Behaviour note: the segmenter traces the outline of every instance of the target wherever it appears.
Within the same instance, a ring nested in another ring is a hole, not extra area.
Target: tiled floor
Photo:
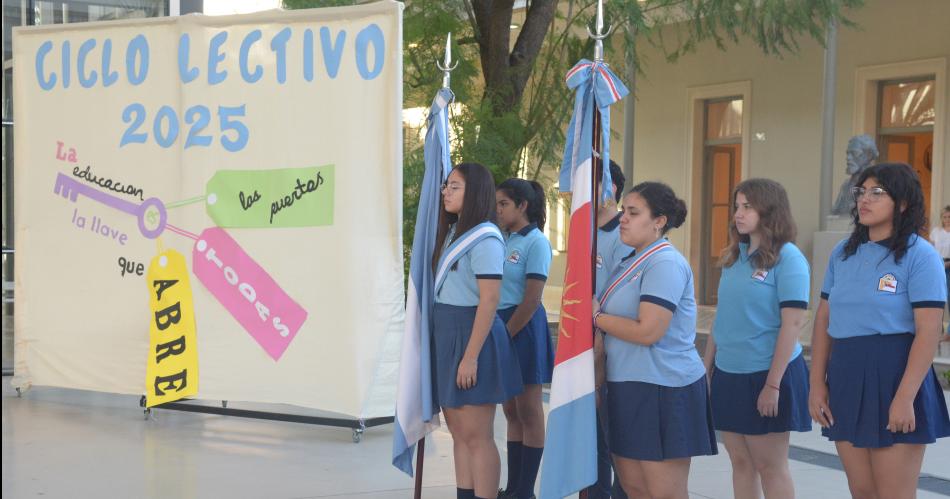
[[[156,410],[146,421],[135,397],[36,387],[19,399],[9,385],[9,378],[3,378],[3,456],[2,493],[4,498],[254,498],[275,499],[341,497],[382,499],[411,497],[412,481],[390,465],[391,425],[368,429],[359,445],[352,443],[350,430],[291,423],[243,419],[234,417]],[[434,433],[427,448],[423,485],[425,498],[451,498],[455,495],[449,434],[443,429]],[[791,467],[799,498],[848,498],[846,479],[842,471],[809,462],[791,461]],[[693,498],[732,498],[729,461],[722,448],[719,456],[694,459],[689,486]],[[949,478],[950,440],[944,440],[928,449],[924,472]],[[795,444],[828,451],[812,434],[795,438]],[[503,448],[504,422],[500,412],[495,423],[499,446]],[[918,498],[942,497],[934,492],[920,491]],[[950,495],[950,482],[937,481],[946,491]]]

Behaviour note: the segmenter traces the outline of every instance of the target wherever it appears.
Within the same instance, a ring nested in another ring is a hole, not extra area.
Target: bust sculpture
[[[874,140],[868,134],[853,136],[848,143],[846,154],[847,167],[846,172],[850,175],[841,185],[837,198],[831,210],[831,215],[850,217],[851,211],[854,206],[854,200],[850,191],[863,171],[874,163],[880,154]]]

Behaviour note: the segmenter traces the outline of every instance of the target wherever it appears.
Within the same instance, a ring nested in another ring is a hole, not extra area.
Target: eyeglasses
[[[860,200],[862,196],[865,196],[869,202],[876,202],[888,195],[887,191],[880,187],[873,187],[869,189],[859,186],[855,186],[850,189],[851,193],[856,202]]]
[[[450,183],[443,183],[441,186],[441,191],[444,192],[448,190],[452,192],[456,192],[464,188],[464,184],[454,182]]]

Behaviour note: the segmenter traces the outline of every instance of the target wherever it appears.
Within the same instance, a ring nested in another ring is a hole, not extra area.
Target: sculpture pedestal
[[[831,252],[840,241],[849,237],[852,230],[851,217],[828,216],[827,220],[827,229],[823,231],[818,231],[813,234],[813,247],[811,265],[811,300],[813,310],[817,308],[821,286],[824,280],[825,273]]]

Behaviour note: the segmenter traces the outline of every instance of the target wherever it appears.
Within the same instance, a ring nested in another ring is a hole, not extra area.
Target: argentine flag
[[[431,368],[431,350],[430,339],[434,298],[434,278],[431,259],[434,248],[441,200],[441,187],[452,167],[449,148],[447,106],[455,98],[450,89],[442,87],[434,98],[427,121],[427,130],[424,148],[425,171],[421,188],[410,263],[404,334],[399,371],[393,440],[392,464],[409,475],[413,475],[412,460],[416,443],[439,426],[438,407],[434,402]]]

